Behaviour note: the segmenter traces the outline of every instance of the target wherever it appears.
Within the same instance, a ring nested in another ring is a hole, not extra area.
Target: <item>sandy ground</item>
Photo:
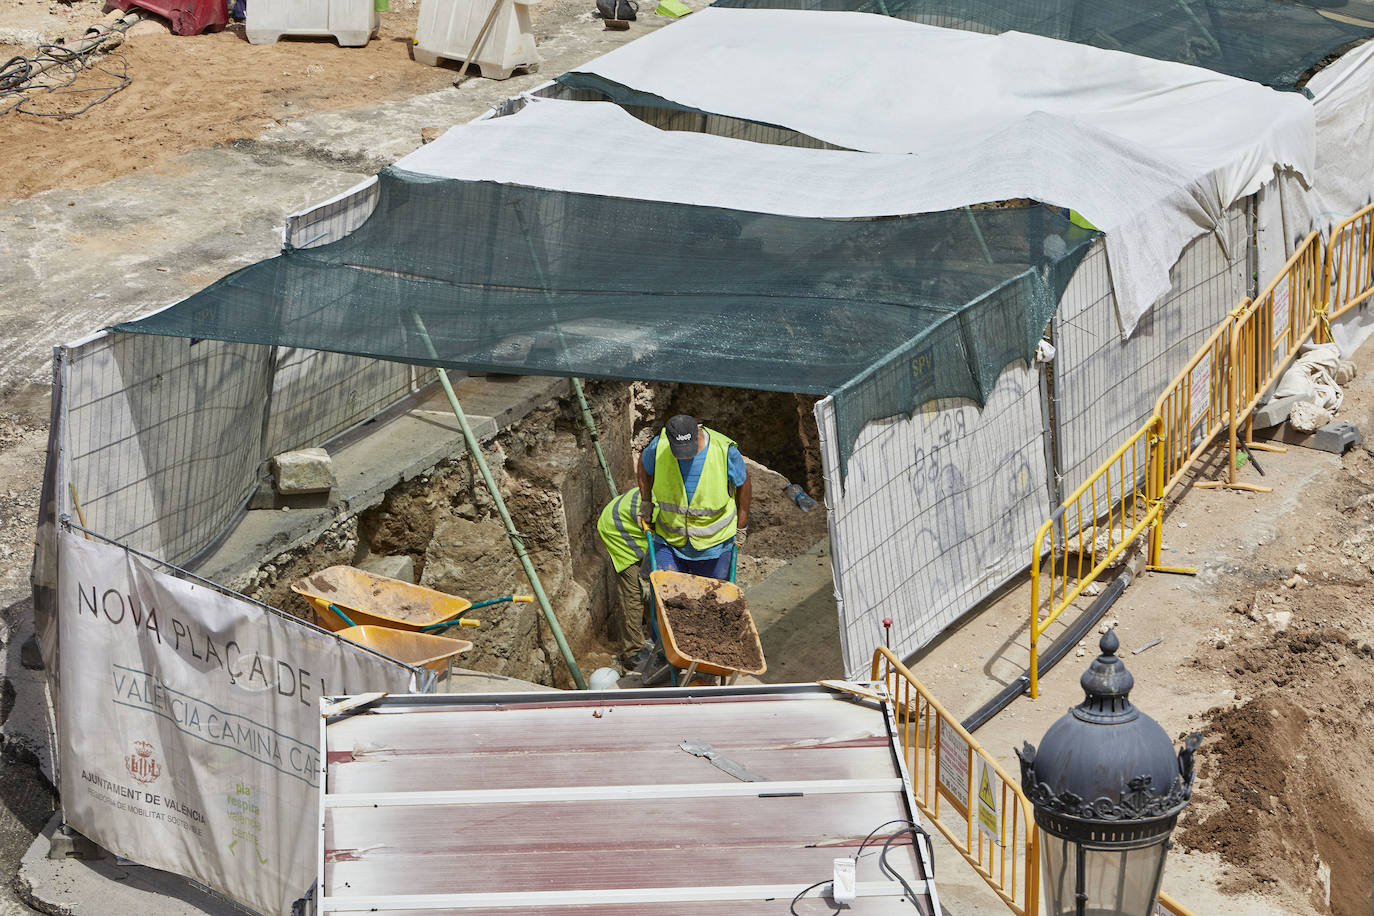
[[[415,30],[419,4],[400,0],[382,18],[381,35],[363,48],[341,48],[331,39],[291,39],[268,45],[249,45],[238,23],[221,32],[191,37],[174,35],[158,20],[135,25],[128,41],[109,56],[100,69],[81,78],[67,92],[35,96],[24,109],[45,112],[66,111],[87,103],[96,93],[71,93],[113,84],[111,73],[127,71],[131,85],[75,119],[13,114],[0,119],[0,159],[9,164],[0,180],[0,195],[19,199],[51,188],[86,188],[138,170],[169,168],[172,160],[186,150],[251,139],[302,112],[350,108],[452,87],[457,67],[424,67],[408,57]],[[73,40],[101,15],[102,0],[78,0],[69,7],[59,3],[39,5],[48,13],[48,29]],[[0,4],[0,18],[34,8],[33,0],[7,0]],[[32,45],[0,45],[0,59],[32,52]]]

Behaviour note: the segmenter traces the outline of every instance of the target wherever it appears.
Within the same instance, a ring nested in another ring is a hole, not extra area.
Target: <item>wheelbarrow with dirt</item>
[[[503,596],[474,604],[467,599],[396,579],[372,574],[351,566],[339,565],[321,570],[294,583],[290,590],[300,595],[310,604],[320,625],[333,631],[355,626],[379,626],[393,629],[437,633],[456,626],[478,626],[478,621],[460,617],[466,611],[503,602],[531,602],[533,597],[519,595]]]
[[[732,582],[667,570],[653,570],[650,575],[654,596],[656,620],[664,655],[671,666],[686,671],[678,683],[688,686],[696,675],[714,675],[731,684],[741,674],[756,676],[763,674],[767,667],[757,629],[740,588]]]

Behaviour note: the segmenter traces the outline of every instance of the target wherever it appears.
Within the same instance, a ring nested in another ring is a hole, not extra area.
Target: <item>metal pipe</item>
[[[26,77],[21,85],[13,88],[20,88],[27,85],[52,68],[65,63],[71,59],[95,50],[100,45],[109,42],[107,51],[119,46],[124,41],[124,32],[143,18],[141,13],[130,11],[113,18],[107,25],[103,20],[87,30],[84,36],[71,44],[60,46],[65,56],[60,58],[49,55],[46,60],[41,60]],[[116,40],[111,40],[114,36],[118,36]]]
[[[583,422],[587,429],[609,490],[610,498],[614,499],[618,493],[608,462],[604,454],[600,438],[594,418],[584,393],[580,378],[572,377],[571,382],[581,409]]]
[[[572,654],[560,625],[542,586],[541,582],[520,536],[515,527],[502,495],[495,483],[481,449],[480,443],[471,428],[445,370],[436,366],[435,370],[463,434],[465,442],[494,501],[513,548],[531,585],[535,597],[553,634],[560,651],[578,689],[587,689],[587,684]],[[412,312],[412,316],[431,357],[437,361],[438,355],[419,313]]]

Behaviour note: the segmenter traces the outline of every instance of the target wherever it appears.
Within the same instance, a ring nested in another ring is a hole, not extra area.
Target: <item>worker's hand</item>
[[[745,546],[747,531],[747,527],[739,527],[736,532],[734,540],[736,547],[741,549]]]

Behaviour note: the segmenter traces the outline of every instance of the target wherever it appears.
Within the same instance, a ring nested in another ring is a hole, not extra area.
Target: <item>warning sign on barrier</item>
[[[1211,401],[1212,353],[1210,349],[1189,374],[1189,428],[1195,426],[1200,418],[1206,414]]]
[[[997,797],[993,789],[993,773],[990,764],[980,757],[978,763],[977,819],[979,832],[994,843],[999,841],[999,822]]]
[[[1275,287],[1272,298],[1272,336],[1271,346],[1276,347],[1287,340],[1289,331],[1289,304],[1290,298],[1288,277]]]
[[[970,745],[956,731],[941,720],[939,724],[939,751],[937,789],[963,817],[968,817]]]

